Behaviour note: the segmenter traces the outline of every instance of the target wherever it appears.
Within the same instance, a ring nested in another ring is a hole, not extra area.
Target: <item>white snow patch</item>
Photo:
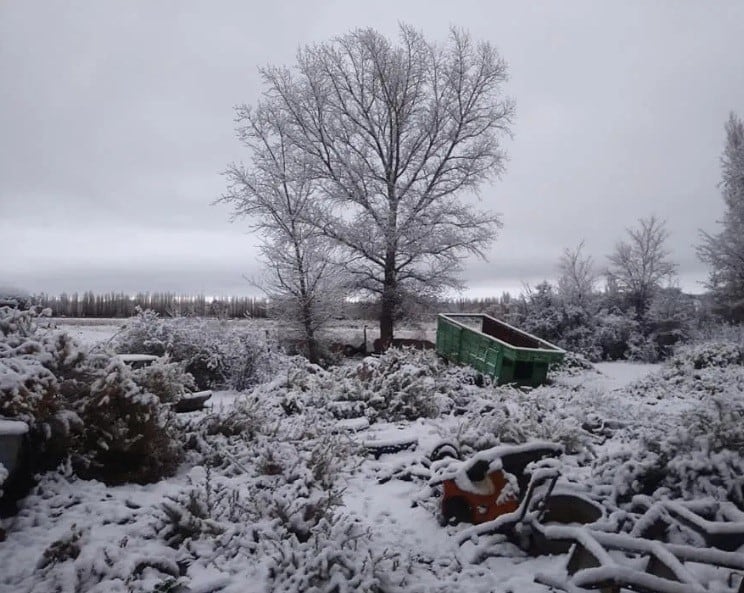
[[[653,364],[621,361],[595,363],[594,366],[606,379],[605,383],[611,389],[618,389],[630,384],[646,376],[659,370],[662,365],[658,364]]]

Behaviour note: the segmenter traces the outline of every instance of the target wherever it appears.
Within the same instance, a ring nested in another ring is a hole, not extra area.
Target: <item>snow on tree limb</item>
[[[490,43],[473,41],[467,33],[453,28],[446,44],[429,43],[416,29],[403,25],[397,46],[373,29],[358,29],[325,43],[307,46],[299,50],[295,68],[271,66],[261,69],[266,87],[264,105],[282,116],[288,141],[303,155],[303,165],[320,189],[318,206],[305,220],[337,243],[345,254],[347,270],[359,281],[356,287],[382,295],[383,309],[381,328],[383,339],[391,338],[399,292],[411,283],[435,290],[455,285],[462,258],[473,254],[481,256],[501,225],[497,215],[467,207],[456,196],[476,192],[483,183],[503,173],[505,158],[500,139],[509,132],[515,106],[502,96],[501,88],[506,79],[506,64]]]

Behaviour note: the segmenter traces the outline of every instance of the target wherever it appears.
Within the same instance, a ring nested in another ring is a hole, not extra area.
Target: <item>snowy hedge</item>
[[[630,503],[634,495],[641,494],[662,498],[676,498],[691,499],[705,497],[732,501],[744,510],[744,395],[744,370],[741,344],[726,342],[709,342],[683,347],[657,372],[632,385],[627,391],[628,396],[648,401],[663,400],[671,412],[647,425],[629,427],[626,434],[627,445],[599,458],[594,465],[594,471],[601,482],[612,486],[613,498],[618,504]]]
[[[54,330],[41,330],[36,323],[37,310],[21,311],[14,308],[0,307],[0,415],[27,422],[30,427],[28,452],[30,461],[24,469],[30,475],[39,470],[54,467],[68,455],[72,456],[75,467],[83,475],[114,483],[129,481],[148,482],[172,473],[180,456],[172,424],[172,413],[160,406],[160,401],[135,382],[130,369],[107,354],[90,355],[66,333]]]
[[[171,362],[181,363],[185,372],[192,375],[198,389],[227,388],[242,390],[264,379],[271,368],[272,353],[264,333],[258,330],[242,328],[233,323],[225,321],[181,317],[170,319],[160,318],[154,311],[140,309],[137,316],[129,320],[116,337],[113,344],[116,351],[122,353],[149,354],[159,356],[167,355]]]

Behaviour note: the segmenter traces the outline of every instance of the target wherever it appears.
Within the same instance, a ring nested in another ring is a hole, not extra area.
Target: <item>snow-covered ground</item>
[[[190,453],[176,476],[152,485],[111,487],[73,477],[66,467],[42,477],[39,487],[24,501],[19,515],[1,522],[7,539],[0,543],[0,591],[43,591],[241,593],[265,591],[366,591],[546,593],[551,588],[534,582],[535,574],[561,571],[567,556],[530,557],[509,542],[497,543],[483,562],[473,562],[475,541],[459,546],[457,535],[467,526],[439,524],[439,494],[431,488],[428,455],[442,440],[457,442],[464,449],[535,438],[558,440],[568,449],[562,461],[563,478],[588,488],[602,481],[620,490],[633,475],[614,475],[621,462],[641,449],[642,438],[679,425],[680,415],[698,400],[691,387],[680,387],[678,399],[660,400],[653,388],[664,367],[629,363],[601,363],[593,369],[557,374],[552,384],[527,391],[508,388],[455,387],[455,383],[426,383],[412,360],[375,389],[408,389],[411,380],[430,387],[432,400],[449,398],[456,406],[435,417],[385,422],[386,409],[367,407],[367,421],[329,421],[324,407],[359,376],[374,375],[375,361],[335,374],[282,372],[250,394],[217,390],[210,401],[211,410],[181,416]],[[86,343],[108,339],[119,327],[112,325],[73,328]],[[375,444],[414,443],[406,449],[374,456]],[[602,433],[586,432],[586,424],[601,424]]]
[[[122,319],[107,319],[103,320],[93,319],[78,319],[56,318],[45,319],[41,318],[39,325],[43,327],[57,328],[64,331],[73,337],[79,343],[86,346],[91,346],[106,342],[116,335],[117,332],[120,331],[126,320]]]

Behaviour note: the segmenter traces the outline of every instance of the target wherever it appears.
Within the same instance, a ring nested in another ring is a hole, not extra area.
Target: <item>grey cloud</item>
[[[414,24],[432,38],[442,38],[452,24],[495,43],[510,64],[511,78],[505,90],[518,104],[513,138],[504,143],[510,159],[504,179],[482,189],[483,206],[502,212],[505,227],[486,264],[474,260],[466,267],[466,279],[474,291],[554,277],[559,253],[583,238],[600,267],[614,244],[639,217],[655,214],[668,220],[669,244],[687,287],[706,276],[693,251],[699,227],[714,232],[723,207],[717,188],[724,122],[730,109],[744,113],[744,4],[735,0],[707,3],[687,1],[600,3],[589,0],[554,3],[461,1],[356,3],[327,1],[212,4],[187,0],[147,2],[12,2],[0,3],[0,124],[0,248],[6,256],[0,263],[0,278],[9,283],[54,291],[103,287],[153,291],[158,280],[198,291],[208,278],[214,292],[238,291],[246,266],[244,253],[254,251],[255,239],[245,235],[247,221],[229,225],[227,209],[209,205],[225,188],[218,171],[244,155],[233,134],[233,105],[256,102],[261,90],[258,67],[267,63],[292,64],[298,45],[328,38],[356,26],[373,26],[394,37],[399,20]],[[160,245],[178,243],[182,257]],[[111,256],[123,245],[128,245],[127,257]],[[206,265],[204,251],[214,254]]]

